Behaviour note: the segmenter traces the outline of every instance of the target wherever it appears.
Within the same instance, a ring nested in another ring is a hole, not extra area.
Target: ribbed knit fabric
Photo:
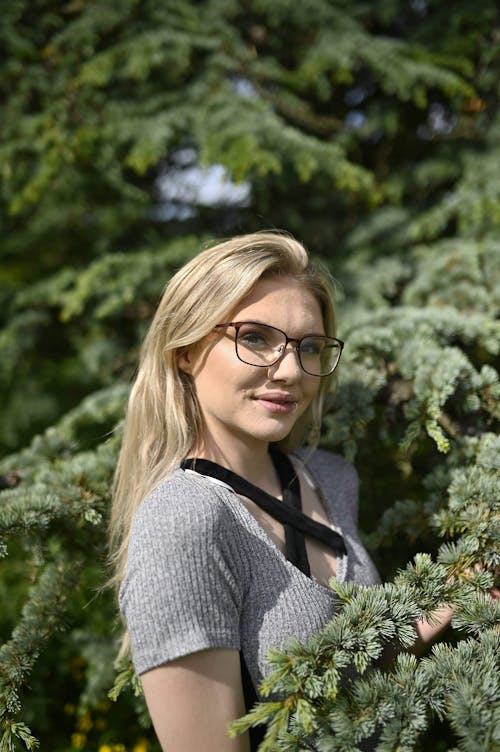
[[[129,549],[127,573],[120,591],[120,606],[128,627],[135,670],[140,673],[181,656],[208,648],[233,648],[242,650],[256,689],[267,671],[266,657],[270,646],[281,648],[292,638],[305,639],[322,628],[333,615],[331,591],[305,575],[286,559],[237,496],[229,489],[195,473],[178,469],[162,482],[141,504],[135,516]],[[375,585],[380,579],[357,535],[357,473],[342,457],[318,450],[307,461],[307,468],[322,497],[332,526],[343,534],[348,555],[338,560],[337,578]]]

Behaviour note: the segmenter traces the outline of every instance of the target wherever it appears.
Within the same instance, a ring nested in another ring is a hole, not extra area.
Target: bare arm
[[[227,723],[245,714],[239,654],[235,649],[210,649],[191,654],[144,673],[141,679],[148,708],[163,752],[250,752],[248,733],[233,739],[228,738]]]
[[[417,638],[410,651],[418,655],[424,652],[440,635],[444,631],[448,628],[451,622],[454,612],[453,608],[447,605],[443,605],[433,613],[431,622],[421,619],[416,624]],[[494,601],[500,599],[500,591],[497,587],[493,587],[489,592],[490,596]],[[482,565],[478,563],[474,566],[477,571],[482,571]],[[474,570],[466,570],[466,572],[472,573]]]
[[[454,613],[451,607],[445,605],[433,612],[431,622],[423,619],[418,621],[416,624],[417,640],[408,651],[419,655],[426,651],[439,636],[444,631],[449,627]]]

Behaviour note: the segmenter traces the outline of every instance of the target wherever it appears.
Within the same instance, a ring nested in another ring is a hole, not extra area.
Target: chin
[[[255,437],[260,439],[269,443],[277,443],[284,440],[290,433],[293,427],[292,426],[285,429],[263,432],[261,436]]]

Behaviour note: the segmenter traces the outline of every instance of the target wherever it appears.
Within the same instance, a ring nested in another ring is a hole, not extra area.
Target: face
[[[209,455],[212,446],[224,451],[234,449],[238,444],[257,450],[286,437],[299,417],[305,412],[319,388],[321,378],[304,373],[299,364],[296,353],[290,344],[277,364],[267,367],[257,367],[243,363],[236,356],[234,340],[236,334],[233,327],[216,330],[201,342],[185,351],[179,356],[179,367],[190,375],[194,384],[204,421],[204,432],[198,450],[202,448]],[[300,338],[308,334],[325,334],[320,306],[314,295],[291,277],[259,281],[250,294],[222,321],[254,321],[270,325],[282,330],[291,338]]]

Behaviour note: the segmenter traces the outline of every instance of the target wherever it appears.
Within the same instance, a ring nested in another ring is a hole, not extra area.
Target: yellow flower
[[[122,744],[114,744],[112,748],[112,752],[126,752],[126,749],[124,745]]]
[[[145,739],[140,739],[137,743],[133,748],[132,752],[148,752],[149,746],[149,742]]]
[[[112,748],[108,745],[101,745],[98,750],[98,752],[112,752]]]
[[[77,725],[78,731],[84,732],[88,732],[93,726],[93,722],[90,713],[87,712],[78,718]]]
[[[81,749],[85,746],[86,740],[86,735],[81,733],[74,733],[71,737],[71,743],[73,747],[77,749]]]

